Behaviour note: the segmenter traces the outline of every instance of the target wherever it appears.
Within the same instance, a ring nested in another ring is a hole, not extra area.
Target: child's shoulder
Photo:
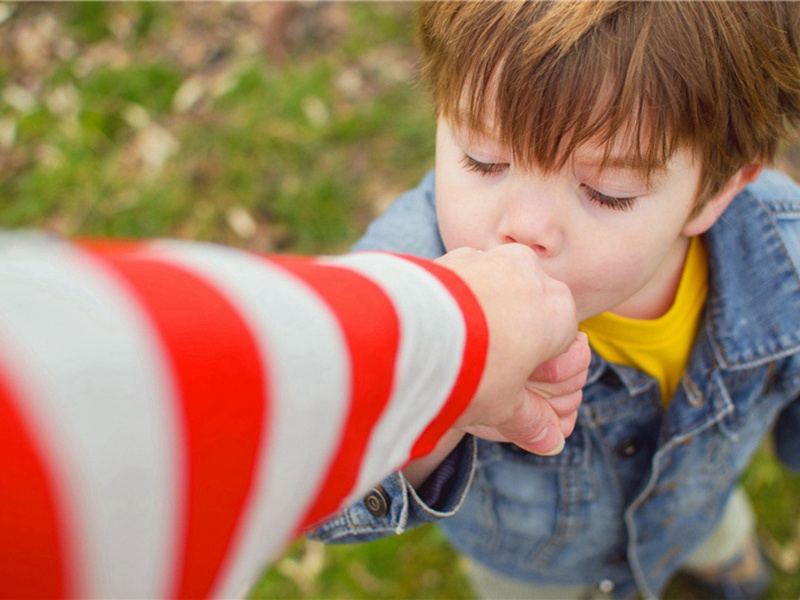
[[[792,261],[796,273],[800,272],[800,185],[788,175],[782,172],[771,170],[765,170],[757,180],[745,188],[745,192],[755,199],[772,223],[772,230],[778,237],[784,250]]]
[[[709,264],[711,270],[726,267],[742,270],[748,265],[754,267],[763,277],[774,276],[779,273],[800,281],[800,185],[784,172],[765,169],[756,180],[744,188],[706,235],[707,242],[714,251],[714,256],[726,265]]]
[[[800,217],[800,185],[788,175],[780,171],[765,169],[758,179],[745,188],[744,193],[761,203],[771,212],[786,213],[794,213]]]
[[[777,255],[787,257],[790,264],[790,270],[794,279],[800,279],[800,185],[786,173],[774,170],[764,170],[760,177],[745,188],[744,192],[756,200],[763,214],[767,215],[770,225],[766,230],[758,226],[759,219],[752,214],[748,218],[752,227],[748,232],[753,235],[757,231],[770,231],[779,242],[780,252],[770,254],[773,258]],[[774,248],[777,247],[768,243],[764,246]]]
[[[713,315],[712,329],[724,363],[729,365],[762,364],[766,361],[789,355],[800,357],[800,322],[796,317],[800,312],[800,185],[785,173],[766,169],[757,180],[746,187],[704,237],[709,251],[709,273],[710,277],[709,300],[713,308],[708,312]],[[799,370],[800,362],[794,362]]]

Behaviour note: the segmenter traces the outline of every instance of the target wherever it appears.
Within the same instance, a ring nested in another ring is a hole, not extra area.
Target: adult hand
[[[456,272],[471,288],[484,310],[489,328],[490,341],[486,367],[477,393],[470,406],[456,423],[456,428],[487,439],[512,442],[529,451],[545,455],[555,454],[563,450],[564,440],[571,432],[574,426],[590,359],[589,346],[585,335],[577,331],[577,315],[574,301],[567,286],[547,276],[541,268],[533,251],[521,244],[506,244],[485,252],[467,249],[453,251],[436,261]]]

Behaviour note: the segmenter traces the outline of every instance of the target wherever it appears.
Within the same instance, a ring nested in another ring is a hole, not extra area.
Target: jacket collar
[[[748,187],[734,199],[724,214],[705,236],[709,257],[709,289],[706,310],[706,328],[721,367],[743,367],[767,362],[800,350],[800,276],[787,251],[776,224],[774,211],[775,205],[760,200]]]

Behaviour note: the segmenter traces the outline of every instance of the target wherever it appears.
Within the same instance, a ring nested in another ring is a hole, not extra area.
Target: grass
[[[385,198],[406,188],[428,168],[433,150],[433,120],[421,90],[413,84],[413,48],[409,5],[299,5],[281,15],[276,5],[77,3],[3,5],[0,116],[0,193],[4,197],[0,218],[6,227],[40,226],[70,235],[171,236],[217,241],[260,250],[311,253],[344,251],[374,214],[375,190]],[[266,37],[277,38],[279,50],[268,51]],[[273,21],[288,20],[287,27],[271,31]],[[392,120],[394,112],[408,116]]]
[[[219,242],[261,251],[312,253],[345,251],[365,227],[398,193],[414,184],[432,165],[434,121],[425,92],[415,84],[416,50],[413,40],[413,5],[406,3],[300,3],[288,8],[277,3],[0,3],[0,223],[4,227],[34,227],[66,235],[167,236]],[[436,529],[428,526],[398,538],[346,547],[297,542],[251,591],[252,598],[471,598],[460,562]],[[743,480],[752,495],[777,578],[770,598],[798,598],[800,589],[800,479],[783,472],[765,448]],[[787,147],[782,165],[797,176],[798,150]],[[676,580],[666,598],[691,598],[691,593]]]

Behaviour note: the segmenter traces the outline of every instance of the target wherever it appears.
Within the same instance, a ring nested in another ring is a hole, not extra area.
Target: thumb
[[[497,426],[497,430],[504,438],[525,450],[539,455],[548,456],[559,454],[564,449],[565,441],[559,425],[559,417],[548,403],[540,398],[532,397],[522,390],[526,397],[520,404],[512,421]]]

